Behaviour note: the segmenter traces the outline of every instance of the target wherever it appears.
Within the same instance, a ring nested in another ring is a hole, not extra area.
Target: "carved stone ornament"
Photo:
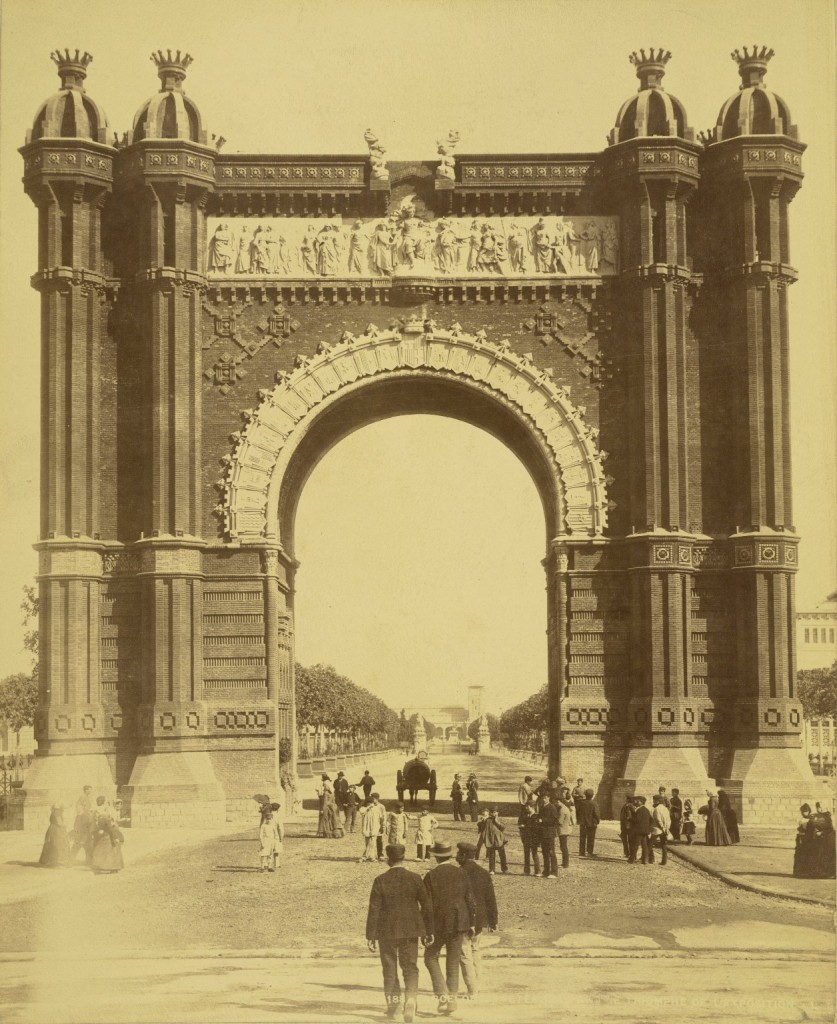
[[[619,269],[619,220],[611,216],[542,216],[444,217],[432,220],[419,217],[411,195],[391,215],[361,219],[285,217],[254,220],[208,218],[209,241],[206,270],[211,279],[269,278],[286,280],[420,277],[429,279],[462,278],[522,279],[600,277],[616,274]],[[217,337],[231,336],[216,327]]]
[[[222,518],[225,535],[231,539],[254,539],[279,533],[275,518],[282,475],[283,451],[298,431],[304,431],[321,406],[339,391],[367,378],[381,379],[420,374],[455,378],[489,394],[522,413],[551,456],[558,492],[562,496],[561,519],[564,529],[576,536],[600,536],[606,527],[608,507],[605,475],[593,432],[570,400],[566,389],[558,388],[535,364],[488,340],[483,331],[477,336],[443,330],[401,336],[396,330],[379,331],[371,323],[363,336],[341,340],[338,344],[298,363],[271,391],[262,391],[260,404],[248,417],[248,424],[234,435],[235,447],[226,464],[223,500],[215,510]]]

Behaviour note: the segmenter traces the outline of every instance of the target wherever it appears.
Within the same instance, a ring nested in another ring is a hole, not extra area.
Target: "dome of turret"
[[[695,135],[693,128],[688,127],[686,111],[681,102],[665,92],[661,84],[666,65],[671,56],[670,52],[651,48],[646,56],[645,49],[630,54],[629,59],[636,68],[636,74],[640,81],[639,92],[624,103],[618,113],[615,126],[607,138],[611,146],[637,137],[663,136],[677,137],[693,142]]]
[[[74,54],[68,49],[51,53],[51,59],[56,63],[61,81],[61,89],[47,100],[39,109],[34,119],[33,127],[27,134],[27,143],[44,138],[75,138],[107,143],[108,127],[107,118],[102,108],[86,94],[83,83],[92,57],[89,53],[76,50]]]
[[[732,52],[731,57],[738,65],[742,81],[738,91],[721,108],[712,137],[712,142],[720,142],[734,137],[756,135],[785,135],[794,139],[798,138],[797,126],[791,124],[791,115],[786,103],[778,96],[766,88],[763,81],[768,63],[775,53],[771,48],[753,46],[749,51],[747,47]]]
[[[160,50],[150,56],[156,65],[161,83],[161,90],[142,105],[134,118],[132,139],[134,143],[147,139],[179,139],[206,144],[206,135],[198,109],[183,91],[182,85],[187,69],[192,62],[192,57],[188,54],[181,55],[179,50],[174,53]]]

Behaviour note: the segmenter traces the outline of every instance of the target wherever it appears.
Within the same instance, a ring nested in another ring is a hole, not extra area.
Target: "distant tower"
[[[469,723],[480,717],[483,712],[483,696],[484,686],[480,685],[473,685],[468,687],[468,721]]]

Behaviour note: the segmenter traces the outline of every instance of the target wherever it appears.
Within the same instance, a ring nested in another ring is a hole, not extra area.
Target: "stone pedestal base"
[[[124,796],[130,801],[131,827],[164,827],[183,826],[204,827],[222,825],[226,822],[226,801],[224,791],[213,770],[209,753],[204,751],[168,751],[138,755]]]
[[[623,777],[617,778],[612,797],[612,814],[616,819],[627,795],[644,795],[647,799],[647,807],[651,808],[653,795],[657,793],[660,786],[665,786],[670,797],[672,788],[678,788],[682,801],[691,800],[694,811],[707,802],[707,791],[715,792],[715,784],[707,777],[706,767],[700,750],[695,747],[649,747],[629,750]]]
[[[735,750],[729,779],[719,779],[716,785],[726,791],[741,823],[745,825],[772,824],[794,828],[799,819],[799,806],[807,801],[813,809],[816,800],[821,800],[821,787],[813,774],[804,752],[801,748],[783,748],[762,747]]]
[[[57,803],[65,807],[65,824],[71,829],[75,815],[75,804],[85,785],[93,786],[93,798],[103,795],[113,801],[116,797],[116,785],[106,755],[102,753],[58,754],[43,756],[36,756],[26,773],[23,790],[24,798],[23,822],[25,830],[45,831],[48,826],[51,807]]]

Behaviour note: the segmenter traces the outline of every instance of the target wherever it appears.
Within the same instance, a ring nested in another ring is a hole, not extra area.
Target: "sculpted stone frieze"
[[[246,414],[250,422],[234,436],[236,443],[221,484],[224,496],[216,511],[223,521],[225,535],[231,539],[254,539],[274,533],[278,493],[277,466],[298,425],[301,429],[332,394],[363,379],[427,373],[455,376],[519,409],[549,451],[562,504],[560,517],[565,531],[580,536],[601,536],[607,523],[606,480],[596,442],[597,431],[583,420],[583,411],[574,407],[565,388],[556,386],[548,372],[540,369],[528,358],[515,355],[507,345],[490,343],[481,331],[478,336],[463,334],[456,324],[452,330],[428,329],[419,319],[408,321],[402,330],[379,331],[371,324],[360,338],[346,332],[337,345],[322,345],[312,358],[300,357],[294,371],[278,375],[274,389],[260,392],[260,405]]]
[[[418,217],[410,196],[388,217],[345,220],[339,217],[317,218],[208,219],[208,275],[226,278],[332,279],[376,279],[420,276],[424,278],[587,278],[614,275],[619,269],[619,218],[590,216],[564,217],[549,216],[445,217],[433,220]]]

